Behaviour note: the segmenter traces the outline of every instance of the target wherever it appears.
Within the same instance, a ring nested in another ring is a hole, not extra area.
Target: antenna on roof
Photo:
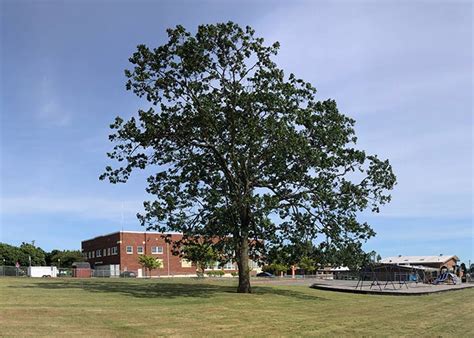
[[[124,225],[124,205],[122,201],[121,203],[121,230],[123,233],[124,227],[123,229]]]

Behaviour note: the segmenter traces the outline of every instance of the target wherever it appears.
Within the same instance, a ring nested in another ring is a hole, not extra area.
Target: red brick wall
[[[195,274],[196,270],[195,266],[187,268],[181,266],[181,258],[171,254],[172,244],[167,244],[160,234],[150,233],[128,233],[126,232],[122,233],[120,263],[122,270],[135,271],[142,268],[138,261],[139,255],[137,252],[137,247],[142,246],[144,250],[144,254],[152,256],[162,260],[162,268],[157,269],[152,271],[152,276],[159,276]],[[163,254],[152,254],[152,247],[163,247]],[[133,246],[133,254],[126,254],[126,246]],[[180,239],[181,235],[172,235],[172,239],[176,240]]]
[[[85,252],[114,246],[118,246],[118,254],[115,256],[111,256],[89,259],[87,260],[92,266],[112,264],[120,264],[120,271],[132,271],[137,272],[140,268],[145,273],[138,260],[140,254],[137,253],[137,246],[143,246],[145,255],[150,255],[158,259],[162,259],[163,263],[162,268],[157,269],[152,271],[152,276],[196,275],[196,268],[194,265],[190,267],[182,267],[181,258],[171,254],[172,244],[167,244],[161,234],[155,233],[133,232],[118,232],[113,234],[97,237],[93,239],[82,242],[82,250]],[[152,254],[152,247],[160,245],[163,249],[163,254]],[[182,235],[174,234],[171,237],[173,241],[181,239]],[[133,246],[133,254],[127,254],[126,249],[127,246]],[[224,270],[228,273],[236,270]]]
[[[453,258],[451,258],[451,259],[443,263],[444,262],[434,263],[424,263],[423,265],[435,268],[440,269],[445,266],[446,268],[447,266],[448,270],[454,270],[454,268],[456,265],[457,261]]]
[[[92,251],[95,253],[98,249],[102,249],[102,257],[97,257],[95,254],[95,258],[87,258],[86,261],[90,263],[92,268],[97,265],[101,265],[120,264],[120,244],[118,243],[120,239],[120,233],[117,232],[109,235],[101,236],[88,240],[82,242],[82,252],[87,254]],[[103,249],[111,248],[116,246],[118,250],[117,255],[112,255],[103,256]]]
[[[454,266],[455,267],[457,262],[455,261],[457,260],[451,259],[449,260],[443,264],[441,264],[441,268],[442,266],[446,266],[449,270],[454,270]]]
[[[78,278],[90,278],[91,276],[91,269],[87,268],[73,268],[72,271],[72,276]]]

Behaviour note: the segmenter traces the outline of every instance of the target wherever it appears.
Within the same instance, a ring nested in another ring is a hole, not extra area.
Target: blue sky
[[[108,161],[105,154],[111,147],[107,138],[109,125],[117,115],[128,117],[147,104],[125,91],[123,70],[128,67],[128,58],[140,42],[155,47],[165,42],[165,29],[180,24],[192,30],[199,24],[232,21],[251,26],[268,42],[281,41],[281,51],[276,60],[281,67],[315,84],[321,99],[335,98],[342,112],[356,119],[360,148],[390,159],[398,179],[392,202],[377,215],[365,214],[361,216],[372,224],[378,234],[364,246],[369,250],[375,250],[383,256],[403,254],[418,255],[456,254],[464,261],[473,260],[473,94],[472,4],[468,1],[414,1],[344,2],[297,1],[291,2],[251,1],[13,1],[3,0],[1,4],[1,76],[0,241],[15,244],[32,240],[45,249],[79,249],[81,240],[121,229],[141,230],[135,215],[146,197],[144,175],[137,174],[125,185],[113,185],[97,180]]]

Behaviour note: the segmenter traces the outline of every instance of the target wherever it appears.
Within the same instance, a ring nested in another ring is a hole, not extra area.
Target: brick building
[[[395,257],[389,257],[382,259],[380,263],[389,264],[401,265],[416,266],[421,266],[439,269],[440,270],[445,269],[449,271],[454,271],[459,260],[457,256],[453,255],[449,255],[429,256],[404,256],[400,255]]]
[[[161,261],[162,267],[152,271],[152,276],[160,276],[164,277],[179,276],[196,276],[196,267],[193,263],[172,254],[172,244],[166,243],[161,233],[153,232],[121,231],[82,241],[82,252],[86,260],[95,271],[95,276],[117,276],[125,271],[133,271],[140,277],[145,275],[145,271],[139,263],[139,255],[150,255]],[[237,272],[236,263],[228,263],[222,268],[216,264],[207,270],[212,270],[223,269],[225,273]],[[171,234],[171,240],[176,241],[182,238],[182,234]],[[258,267],[252,261],[251,266],[256,269]]]

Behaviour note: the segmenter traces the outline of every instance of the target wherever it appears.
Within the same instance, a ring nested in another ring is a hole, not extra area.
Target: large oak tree
[[[291,74],[287,77],[272,59],[279,49],[279,44],[265,45],[263,39],[255,36],[252,27],[242,28],[232,22],[199,26],[195,35],[180,26],[168,30],[168,43],[153,49],[141,44],[129,60],[134,66],[125,72],[128,79],[126,88],[151,103],[153,108],[138,111],[138,116],[125,121],[118,116],[111,126],[114,130],[109,139],[116,144],[108,156],[123,164],[116,168],[108,166],[101,178],[108,178],[112,183],[126,182],[134,169],[153,169],[146,191],[154,197],[145,203],[145,212],[137,216],[145,227],[162,231],[181,231],[186,239],[206,238],[221,250],[226,250],[237,262],[239,270],[238,292],[250,293],[249,258],[262,252],[267,244],[275,245],[302,238],[313,240],[322,235],[326,246],[334,248],[365,240],[375,234],[370,226],[358,220],[357,213],[368,208],[377,213],[380,206],[390,200],[389,191],[397,181],[389,163],[355,148],[354,120],[340,113],[334,100],[319,101],[315,98],[316,90],[311,84]]]

